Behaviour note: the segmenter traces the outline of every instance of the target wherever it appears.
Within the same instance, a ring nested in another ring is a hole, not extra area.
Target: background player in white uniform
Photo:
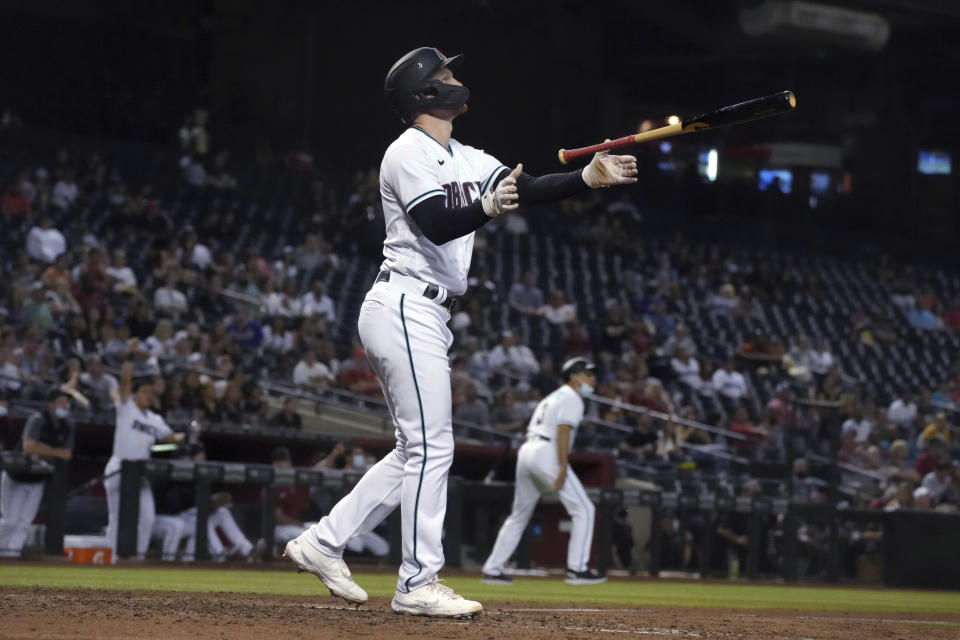
[[[397,448],[367,472],[351,493],[342,500],[318,524],[288,544],[284,553],[302,569],[318,576],[333,594],[359,604],[367,601],[367,594],[355,583],[342,559],[343,548],[353,536],[369,532],[398,506],[402,504],[402,563],[392,607],[397,612],[436,616],[471,616],[483,610],[479,603],[466,600],[438,582],[437,575],[444,561],[441,537],[445,514],[448,473],[454,449],[448,352],[453,338],[448,326],[450,301],[466,291],[475,230],[497,216],[517,208],[518,204],[559,200],[593,188],[636,182],[636,159],[598,153],[584,170],[538,177],[523,174],[520,164],[512,171],[492,156],[451,138],[453,119],[467,111],[468,92],[451,73],[462,57],[447,58],[435,48],[421,47],[401,58],[388,72],[384,86],[387,101],[409,127],[387,148],[380,169],[380,186],[386,229],[382,269],[362,306],[357,327],[368,358],[379,379],[396,428]]]
[[[142,460],[150,457],[151,448],[154,443],[183,443],[186,434],[173,432],[163,418],[149,409],[154,401],[154,384],[152,379],[139,380],[134,391],[133,374],[133,363],[128,359],[123,365],[116,414],[116,422],[112,455],[105,468],[104,487],[107,495],[108,513],[107,537],[112,550],[113,561],[116,561],[121,476],[119,472],[123,460]],[[141,485],[136,553],[138,557],[143,557],[148,547],[155,517],[154,499],[149,483],[145,479]],[[131,351],[137,347],[138,339],[131,339]]]
[[[29,528],[36,516],[44,491],[47,475],[34,475],[28,472],[18,473],[3,471],[0,475],[0,557],[19,557],[26,539]],[[49,393],[46,411],[35,413],[28,418],[17,447],[22,452],[52,460],[70,460],[75,438],[75,426],[69,418],[70,401],[68,394],[58,388]]]
[[[555,491],[572,520],[572,524],[567,557],[566,583],[575,585],[596,584],[606,580],[587,568],[591,548],[594,524],[595,508],[566,459],[575,439],[575,433],[584,415],[584,398],[592,394],[595,383],[594,366],[583,358],[572,358],[562,366],[563,384],[539,403],[528,424],[526,441],[518,450],[515,490],[512,511],[502,525],[491,553],[483,567],[483,582],[490,584],[508,584],[513,581],[503,574],[503,569],[516,547],[542,494]]]

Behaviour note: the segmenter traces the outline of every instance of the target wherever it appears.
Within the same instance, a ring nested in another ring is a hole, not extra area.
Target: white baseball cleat
[[[482,612],[484,607],[478,602],[467,600],[457,594],[450,588],[440,583],[439,579],[435,576],[429,583],[408,593],[396,592],[391,604],[393,611],[397,613],[437,617],[464,618],[471,617]]]
[[[351,603],[358,605],[366,603],[368,599],[367,593],[354,582],[347,566],[342,559],[328,556],[315,549],[307,543],[301,544],[299,537],[287,543],[283,556],[293,561],[298,567],[300,571],[308,572],[318,577],[325,586],[330,590],[331,594],[342,598]]]

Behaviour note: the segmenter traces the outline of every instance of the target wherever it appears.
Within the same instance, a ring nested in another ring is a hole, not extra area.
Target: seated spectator
[[[695,390],[699,390],[703,383],[700,374],[700,364],[690,353],[685,347],[679,347],[675,357],[671,358],[670,364],[673,372],[682,383]]]
[[[112,282],[112,290],[117,293],[134,293],[137,289],[137,279],[132,269],[127,265],[126,258],[126,253],[123,249],[118,249],[113,252],[113,257],[112,264],[105,269],[105,273]]]
[[[248,315],[246,311],[240,309],[234,316],[232,320],[227,326],[227,331],[233,335],[236,342],[242,349],[249,351],[258,351],[263,340],[263,328],[259,322],[254,318]]]
[[[730,431],[746,436],[746,440],[734,440],[734,443],[737,448],[743,450],[750,450],[755,449],[760,441],[768,434],[767,430],[762,427],[752,424],[745,408],[739,406],[735,411],[732,419],[728,427]]]
[[[675,423],[671,420],[667,420],[664,424],[663,428],[658,434],[655,452],[656,456],[661,458],[665,461],[679,461],[685,459],[685,453],[682,447],[682,441],[678,434]]]
[[[271,418],[270,422],[271,426],[285,428],[290,428],[298,430],[302,428],[302,420],[299,411],[299,398],[291,395],[284,398],[282,409]]]
[[[164,286],[157,288],[154,294],[153,299],[154,308],[159,313],[169,317],[176,317],[187,312],[189,308],[186,297],[183,293],[176,288],[177,283],[179,279],[179,271],[175,269],[171,269],[167,274]]]
[[[889,452],[890,456],[886,466],[882,471],[891,483],[906,481],[917,482],[921,479],[910,463],[908,457],[908,449],[906,441],[902,439],[898,439],[891,443]]]
[[[927,449],[931,441],[936,440],[942,441],[947,448],[951,443],[951,435],[945,412],[939,411],[935,416],[933,421],[924,428],[917,440],[917,449],[922,450]]]
[[[23,317],[29,326],[33,326],[45,331],[51,329],[55,324],[52,306],[49,302],[44,288],[41,282],[35,282],[30,289],[30,295],[24,300],[22,310]]]
[[[634,403],[652,410],[667,414],[672,414],[672,403],[661,382],[654,378],[649,378],[644,381],[643,395]]]
[[[346,362],[340,373],[341,383],[349,390],[354,393],[374,397],[381,396],[381,386],[366,357],[364,349],[359,344],[354,346],[350,360]]]
[[[267,422],[267,413],[269,409],[269,405],[263,398],[263,392],[260,386],[254,381],[249,381],[243,387],[241,423],[254,426],[264,426]]]
[[[616,357],[623,352],[624,343],[628,340],[630,328],[624,308],[621,304],[615,302],[606,309],[607,315],[598,347],[600,352],[606,357]]]
[[[80,195],[80,190],[74,179],[74,171],[71,169],[66,169],[54,185],[52,195],[51,204],[62,211],[68,210],[78,199]]]
[[[685,350],[689,356],[695,356],[697,352],[697,346],[689,335],[689,330],[685,324],[681,323],[677,325],[673,334],[669,336],[663,344],[660,350],[661,355],[668,357],[672,357],[679,353],[681,348]]]
[[[143,341],[143,347],[154,357],[158,359],[165,359],[171,357],[174,352],[174,347],[173,324],[169,319],[161,319],[156,324],[153,334]]]
[[[90,400],[94,410],[108,410],[114,406],[118,397],[119,385],[116,377],[105,371],[101,357],[97,354],[87,358],[87,371],[80,375],[80,383],[84,393]]]
[[[927,473],[922,479],[921,486],[926,488],[930,493],[931,501],[933,505],[939,504],[946,493],[951,487],[951,472],[953,465],[945,456],[938,463],[935,469]]]
[[[482,267],[476,270],[476,275],[468,277],[468,286],[472,299],[477,300],[481,306],[487,307],[491,307],[499,305],[498,284],[492,280],[488,270]]]
[[[864,444],[869,442],[873,424],[866,416],[862,405],[857,404],[847,419],[842,425],[841,430],[844,435],[849,431],[855,431],[855,439],[858,444]]]
[[[576,321],[577,313],[576,306],[566,301],[566,296],[562,290],[557,289],[552,292],[549,303],[541,307],[539,312],[550,324],[559,326],[571,324]]]
[[[654,336],[657,343],[662,344],[670,337],[674,334],[677,324],[677,320],[672,314],[668,313],[666,303],[662,300],[657,300],[653,305],[651,311],[645,316],[645,320],[651,324],[655,330]]]
[[[834,367],[834,359],[825,341],[821,338],[814,339],[813,349],[810,355],[810,368],[813,373],[819,376],[824,376]]]
[[[333,374],[329,368],[324,364],[317,361],[316,357],[316,353],[313,349],[309,349],[304,353],[301,361],[295,366],[293,374],[293,383],[298,386],[318,388],[326,387],[332,382]]]
[[[793,366],[811,370],[813,362],[813,351],[809,340],[806,336],[800,335],[792,345],[786,355],[789,359],[790,364]]]
[[[722,368],[714,372],[711,380],[713,389],[724,398],[735,403],[738,402],[747,395],[748,391],[745,379],[743,375],[734,369],[734,363],[731,358],[727,358],[723,363]]]
[[[927,487],[921,486],[915,489],[913,493],[913,501],[912,508],[919,510],[931,509],[933,506],[933,500],[930,491]]]
[[[545,354],[539,361],[539,370],[530,380],[530,384],[533,389],[537,390],[543,398],[557,388],[558,377],[554,371],[553,360],[549,354]]]
[[[44,271],[41,277],[41,282],[49,289],[54,290],[59,286],[64,285],[69,288],[71,281],[71,274],[66,262],[67,257],[65,253],[61,253],[54,260]]]
[[[619,446],[621,453],[630,456],[640,458],[646,457],[655,453],[658,440],[658,435],[652,426],[653,420],[649,414],[645,413],[641,413],[636,416],[636,422],[633,426],[633,430],[624,439]]]
[[[201,387],[200,398],[197,408],[203,420],[213,423],[223,423],[226,419],[226,415],[223,405],[217,397],[216,385],[208,381]]]
[[[916,420],[918,414],[917,406],[913,394],[904,389],[898,395],[889,406],[887,412],[888,419],[896,425],[901,431],[901,433],[910,433]]]
[[[487,356],[487,365],[494,371],[522,378],[526,378],[538,372],[539,365],[533,352],[529,347],[520,343],[512,331],[506,330],[501,333],[501,342],[491,350]]]
[[[472,383],[468,383],[463,386],[462,393],[462,399],[457,406],[454,415],[455,420],[474,423],[486,426],[490,426],[490,410],[486,403],[477,396],[476,386]]]
[[[521,313],[527,315],[535,315],[544,304],[544,296],[541,290],[536,284],[536,277],[534,273],[529,271],[524,273],[522,282],[514,283],[510,290],[508,297],[508,302],[512,308]]]
[[[529,416],[526,411],[526,406],[517,402],[515,392],[510,388],[503,388],[496,395],[496,404],[491,416],[491,420],[496,428],[506,431],[516,431],[525,427]]]
[[[10,217],[17,218],[28,218],[32,212],[32,205],[30,199],[24,194],[20,181],[13,181],[0,197],[0,214]]]
[[[58,256],[66,251],[66,241],[62,233],[53,226],[52,217],[45,216],[40,219],[39,224],[31,228],[27,236],[26,245],[27,254],[33,259],[45,264],[51,264]]]
[[[282,315],[276,315],[273,319],[270,325],[263,327],[263,339],[262,346],[265,352],[277,354],[287,353],[293,349],[293,334],[287,329],[286,318]]]
[[[739,299],[736,294],[736,291],[733,285],[729,283],[725,283],[719,289],[717,293],[711,294],[707,301],[707,306],[715,312],[732,315],[739,306]]]
[[[569,330],[563,340],[563,351],[566,358],[579,356],[591,358],[593,354],[593,350],[591,341],[585,329],[581,324],[575,322],[570,325]]]
[[[790,389],[788,383],[781,383],[776,389],[774,397],[768,402],[765,408],[767,414],[775,416],[775,423],[781,426],[786,425],[791,409],[790,398]]]
[[[760,329],[756,329],[751,339],[743,343],[740,347],[737,352],[738,357],[753,362],[768,363],[779,362],[783,356],[783,351],[782,346],[775,340],[770,339]]]
[[[930,330],[940,328],[940,321],[929,308],[916,305],[907,313],[907,318],[910,325],[915,328]]]
[[[335,323],[336,317],[333,300],[326,294],[324,280],[318,279],[314,281],[312,290],[304,295],[301,299],[301,307],[302,315],[309,316],[320,317],[329,324]]]

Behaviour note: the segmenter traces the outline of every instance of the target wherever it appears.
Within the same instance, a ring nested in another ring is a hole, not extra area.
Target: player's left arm
[[[557,428],[556,442],[558,462],[560,467],[558,475],[554,482],[552,487],[555,492],[560,490],[565,483],[568,464],[568,458],[570,435],[572,431],[572,426],[565,424],[560,424]]]

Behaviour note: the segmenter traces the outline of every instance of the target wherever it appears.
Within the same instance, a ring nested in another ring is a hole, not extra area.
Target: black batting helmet
[[[595,371],[595,365],[583,357],[574,357],[563,363],[561,370],[561,375],[564,382],[568,382],[573,375],[585,371]]]
[[[470,94],[466,87],[446,84],[430,77],[442,68],[455,69],[463,60],[463,54],[447,58],[438,49],[431,47],[421,47],[408,53],[397,61],[387,73],[384,84],[384,94],[387,102],[405,123],[409,124],[415,115],[429,109],[456,109],[466,103]]]

